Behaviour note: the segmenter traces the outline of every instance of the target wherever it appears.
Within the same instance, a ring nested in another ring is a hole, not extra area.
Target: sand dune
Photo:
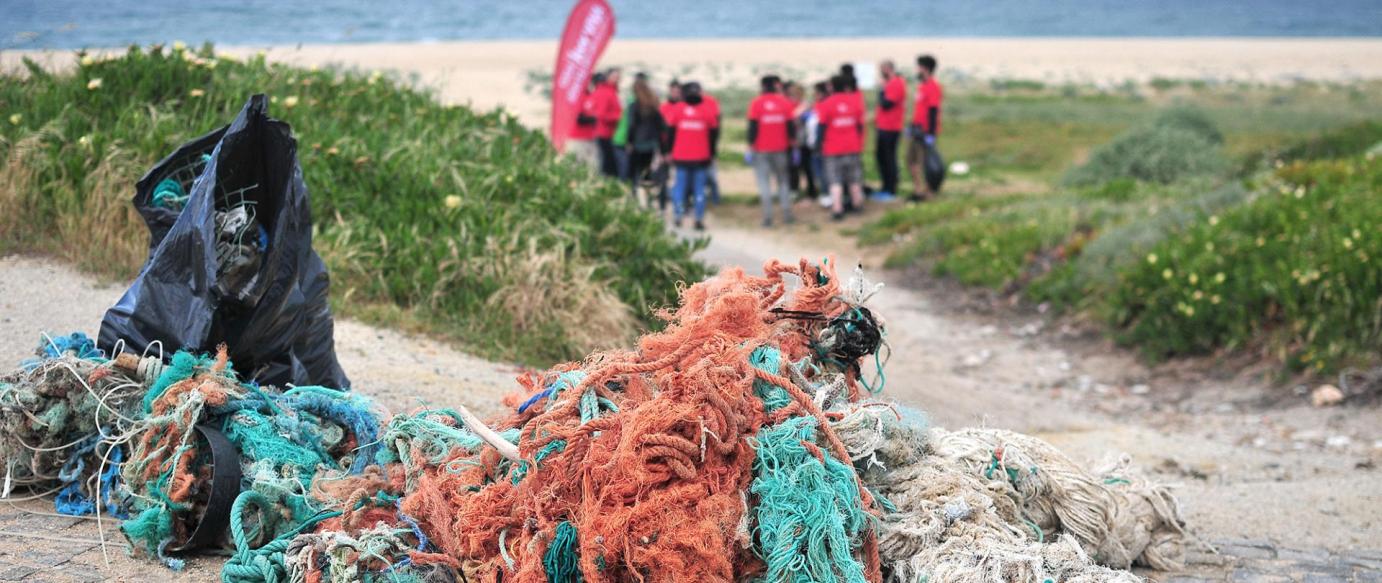
[[[709,87],[752,86],[756,77],[770,70],[798,78],[818,78],[844,61],[874,62],[889,57],[905,64],[921,52],[931,52],[939,58],[944,76],[952,80],[997,78],[1109,84],[1158,78],[1286,82],[1299,79],[1342,81],[1382,78],[1382,39],[1212,38],[1047,38],[779,39],[624,39],[613,40],[602,62],[651,71],[661,83],[674,76],[697,79]],[[438,91],[443,101],[487,108],[503,106],[528,121],[541,124],[548,109],[539,89],[554,63],[555,41],[512,41],[321,45],[222,48],[227,54],[250,55],[262,50],[273,60],[306,65],[336,64],[364,69],[396,71]],[[15,67],[20,56],[28,55],[58,67],[72,62],[71,51],[0,54],[0,66]]]

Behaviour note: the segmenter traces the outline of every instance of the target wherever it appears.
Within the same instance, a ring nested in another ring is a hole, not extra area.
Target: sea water
[[[1071,36],[1156,37],[1213,36],[1242,37],[1382,36],[1382,0],[937,0],[915,1],[853,0],[613,0],[619,38],[836,37],[1067,37]],[[0,0],[0,49],[105,47],[182,40],[191,44],[209,41],[224,45],[288,45],[300,43],[409,42],[487,39],[548,39],[558,37],[573,0],[397,0],[377,1],[313,0]]]

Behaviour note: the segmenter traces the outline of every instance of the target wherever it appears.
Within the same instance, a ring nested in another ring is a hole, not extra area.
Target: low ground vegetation
[[[1382,141],[1382,126],[1350,106],[1323,112],[1343,94],[1343,103],[1364,104],[1369,100],[1345,88],[1285,87],[1269,102],[1300,113],[1300,118],[1271,129],[1241,125],[1243,113],[1222,110],[1216,99],[1199,108],[1183,104],[1129,116],[1125,128],[1093,146],[1048,141],[1049,157],[1036,167],[1003,166],[985,171],[989,179],[953,181],[949,194],[937,202],[892,210],[859,230],[861,242],[884,249],[890,267],[919,266],[969,285],[991,288],[1102,322],[1119,341],[1137,348],[1154,360],[1177,356],[1253,350],[1283,364],[1286,370],[1324,374],[1377,363],[1382,342],[1382,271],[1376,260],[1382,249],[1378,145]],[[1016,179],[1047,179],[1049,186],[1018,193],[992,186]],[[1324,95],[1313,110],[1301,93]],[[1065,170],[1054,172],[1053,162],[1067,159]],[[1178,84],[1167,90],[1203,91]],[[1267,90],[1243,89],[1248,98]]]
[[[182,142],[228,123],[252,93],[271,95],[271,114],[293,124],[305,179],[312,196],[317,246],[333,274],[333,304],[343,313],[445,336],[489,357],[540,365],[580,356],[593,348],[623,344],[652,321],[651,310],[674,300],[678,282],[699,280],[705,268],[690,257],[695,247],[665,234],[660,220],[631,206],[618,186],[589,178],[581,167],[556,160],[545,138],[502,111],[483,112],[439,104],[432,96],[380,75],[266,64],[262,56],[245,61],[182,47],[137,49],[113,58],[84,55],[76,69],[55,73],[36,66],[0,80],[0,252],[37,252],[59,255],[88,270],[121,280],[133,277],[146,255],[147,232],[129,204],[139,174]]]

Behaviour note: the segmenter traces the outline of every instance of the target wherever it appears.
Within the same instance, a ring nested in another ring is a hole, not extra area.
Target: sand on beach
[[[890,58],[906,66],[922,51],[937,55],[944,77],[951,80],[1019,79],[1058,83],[1066,82],[1108,84],[1164,78],[1277,83],[1304,80],[1343,82],[1382,78],[1382,39],[1358,38],[984,38],[810,39],[614,39],[600,64],[650,71],[659,85],[674,77],[697,79],[710,89],[732,86],[753,87],[758,76],[772,71],[794,78],[819,79],[844,61],[868,63]],[[272,60],[301,65],[336,65],[364,70],[392,71],[436,91],[445,103],[468,104],[483,109],[504,107],[526,122],[541,127],[549,110],[542,92],[554,63],[556,40],[520,40],[282,46],[276,47],[222,47],[218,51],[243,57],[262,51]],[[0,66],[13,69],[24,55],[54,67],[71,66],[73,51],[1,53]]]

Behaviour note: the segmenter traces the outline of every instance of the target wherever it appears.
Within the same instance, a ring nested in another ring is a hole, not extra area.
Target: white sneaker
[[[824,208],[831,208],[833,205],[833,198],[830,194],[821,195],[818,199],[820,206]]]

